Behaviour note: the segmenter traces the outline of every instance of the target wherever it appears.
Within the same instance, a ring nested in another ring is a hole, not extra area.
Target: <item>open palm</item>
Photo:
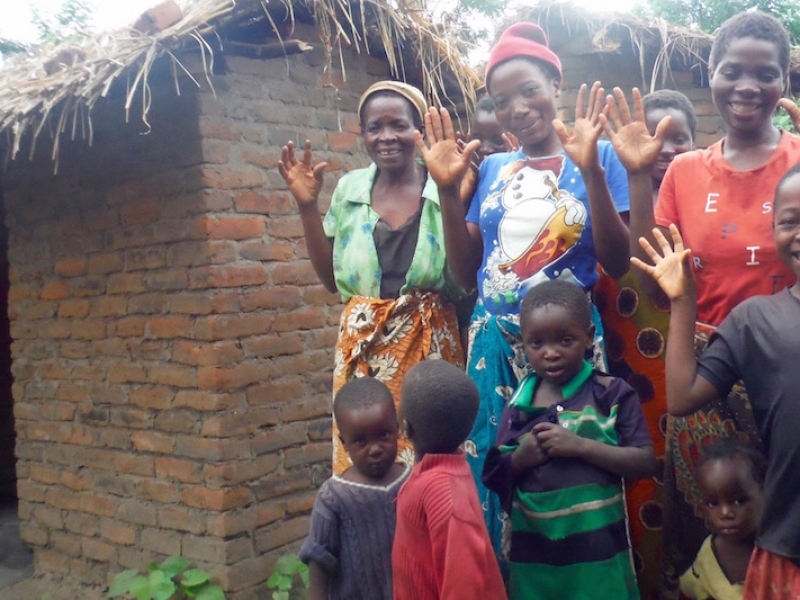
[[[589,94],[588,106],[586,102],[586,84],[582,84],[577,95],[575,121],[573,127],[569,128],[559,119],[554,120],[553,127],[561,142],[565,152],[578,168],[583,169],[589,168],[595,165],[598,159],[597,141],[602,130],[602,126],[599,117],[602,113],[605,102],[604,91],[599,82],[595,82]]]
[[[316,203],[322,187],[324,170],[328,163],[324,162],[313,165],[311,143],[307,140],[304,145],[303,160],[298,160],[295,153],[293,142],[289,142],[282,148],[281,159],[278,164],[279,172],[286,182],[289,189],[300,206],[306,206]]]
[[[641,94],[637,88],[633,89],[632,95],[634,107],[633,117],[621,88],[614,88],[613,95],[609,95],[607,99],[607,113],[601,117],[604,129],[620,160],[629,172],[640,172],[648,169],[656,162],[663,144],[663,131],[669,124],[671,117],[667,116],[658,125],[654,135],[650,134],[646,125]]]
[[[639,242],[653,264],[648,264],[635,257],[631,257],[631,263],[652,277],[658,284],[671,301],[684,296],[694,290],[694,278],[691,266],[691,250],[685,248],[680,232],[675,225],[671,224],[669,229],[674,245],[674,249],[660,230],[656,228],[652,231],[656,241],[660,248],[660,252],[650,244],[646,238],[640,238]]]
[[[415,142],[423,157],[430,175],[440,188],[458,188],[470,168],[472,156],[480,144],[480,140],[473,140],[465,144],[459,145],[450,115],[446,109],[438,109],[431,107],[425,117],[426,140],[419,132],[415,132]]]

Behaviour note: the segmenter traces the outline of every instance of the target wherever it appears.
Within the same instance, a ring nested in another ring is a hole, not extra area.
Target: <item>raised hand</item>
[[[582,84],[577,95],[575,121],[573,128],[569,128],[559,119],[553,120],[553,127],[561,142],[565,152],[578,168],[583,170],[597,166],[599,162],[597,144],[602,128],[599,118],[604,109],[605,103],[604,89],[600,85],[599,81],[593,83],[587,102],[586,94],[587,84]]]
[[[653,230],[653,234],[661,250],[660,254],[645,237],[639,238],[639,243],[654,264],[650,265],[635,257],[631,257],[631,262],[650,276],[656,281],[671,301],[695,292],[695,282],[691,265],[691,250],[684,247],[682,237],[677,227],[672,223],[669,228],[673,242],[674,249],[661,231],[657,228]]]
[[[509,132],[505,132],[501,134],[504,144],[506,152],[515,152],[520,149],[520,144],[518,138],[513,134]]]
[[[458,191],[467,172],[470,168],[472,156],[480,145],[480,140],[473,140],[459,147],[456,135],[449,112],[445,108],[438,109],[431,107],[425,117],[425,127],[426,135],[425,140],[419,131],[415,131],[414,136],[416,144],[422,155],[429,173],[440,188],[453,188]]]
[[[778,105],[785,109],[789,115],[796,130],[800,133],[800,108],[791,100],[787,98],[780,98]]]
[[[278,163],[279,172],[286,182],[289,189],[295,198],[300,208],[304,208],[316,205],[323,183],[323,174],[328,162],[322,162],[315,165],[312,161],[311,141],[305,140],[303,158],[300,162],[295,155],[294,144],[291,140],[282,148],[281,159]]]
[[[607,96],[607,108],[605,113],[600,117],[604,130],[622,163],[630,173],[636,173],[648,170],[656,161],[662,148],[664,133],[672,118],[668,116],[661,120],[657,126],[654,135],[650,134],[646,125],[641,93],[637,88],[633,88],[632,93],[634,112],[632,117],[630,109],[624,94],[620,88],[615,87],[612,95]]]

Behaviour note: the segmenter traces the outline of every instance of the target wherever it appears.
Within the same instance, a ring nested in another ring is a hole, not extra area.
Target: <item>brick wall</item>
[[[119,93],[93,112],[94,145],[62,140],[58,175],[53,175],[47,137],[41,137],[36,161],[14,161],[6,178],[4,198],[9,231],[10,305],[21,530],[40,570],[102,584],[122,568],[143,568],[152,560],[179,553],[214,573],[233,599],[253,597],[263,587],[275,560],[305,535],[316,488],[330,473],[330,377],[339,311],[338,298],[320,287],[307,257],[298,216],[276,167],[282,142],[310,138],[318,155],[331,163],[325,187],[330,193],[341,170],[364,165],[354,110],[358,95],[371,82],[389,75],[385,62],[365,56],[346,56],[347,82],[335,71],[324,74],[325,54],[319,49],[301,56],[265,61],[228,57],[227,74],[213,78],[216,97],[208,90],[198,92],[184,82],[179,98],[169,77],[155,76],[149,134],[134,109],[126,126]],[[295,34],[309,41],[313,32],[301,27]]]
[[[590,54],[579,56],[569,55],[561,56],[565,88],[560,100],[561,118],[571,121],[574,117],[574,110],[578,88],[585,82],[590,86],[596,80],[600,81],[608,94],[615,87],[621,87],[630,103],[631,98],[630,94],[633,87],[646,91],[650,81],[642,82],[641,67],[636,57],[626,54],[614,55]],[[724,125],[716,110],[708,87],[695,87],[692,72],[673,72],[667,82],[659,82],[659,89],[664,87],[677,90],[685,94],[693,104],[697,117],[696,145],[703,149],[719,140],[724,134]]]

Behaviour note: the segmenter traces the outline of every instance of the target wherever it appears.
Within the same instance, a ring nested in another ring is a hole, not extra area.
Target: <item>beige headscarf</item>
[[[371,85],[361,96],[358,105],[358,114],[360,118],[363,106],[372,95],[377,92],[386,90],[394,92],[406,99],[414,106],[420,116],[420,120],[424,122],[424,117],[428,109],[428,105],[424,96],[418,88],[403,82],[388,80],[384,80]]]

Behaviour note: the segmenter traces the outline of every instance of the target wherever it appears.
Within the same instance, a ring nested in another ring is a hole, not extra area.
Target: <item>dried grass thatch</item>
[[[523,6],[508,18],[507,25],[523,20],[537,22],[548,32],[552,48],[559,54],[574,53],[634,53],[640,65],[642,79],[646,92],[664,87],[670,78],[673,70],[701,69],[705,73],[714,36],[699,30],[673,25],[661,19],[641,17],[627,13],[601,13],[589,12],[565,0],[542,0],[535,6]],[[800,49],[796,49],[792,54],[791,70],[800,77]]]
[[[114,83],[123,82],[127,87],[125,110],[140,104],[145,125],[151,101],[149,75],[156,61],[166,57],[170,62],[176,87],[181,73],[197,84],[202,84],[181,64],[180,55],[189,49],[199,51],[207,80],[213,89],[214,52],[225,46],[219,32],[265,20],[279,43],[284,44],[282,36],[300,14],[312,19],[319,30],[331,63],[338,57],[339,66],[346,75],[341,49],[347,45],[359,52],[378,53],[386,57],[394,75],[405,80],[408,69],[421,71],[422,86],[429,97],[439,104],[473,103],[477,78],[451,39],[437,32],[430,23],[417,0],[197,0],[184,10],[182,20],[150,36],[128,28],[90,38],[77,47],[44,48],[33,56],[16,56],[0,72],[0,128],[8,137],[8,157],[15,158],[25,135],[31,135],[30,156],[34,153],[36,141],[43,130],[49,130],[53,138],[52,157],[57,164],[60,135],[82,136],[92,143],[91,110],[99,99],[106,96]]]

